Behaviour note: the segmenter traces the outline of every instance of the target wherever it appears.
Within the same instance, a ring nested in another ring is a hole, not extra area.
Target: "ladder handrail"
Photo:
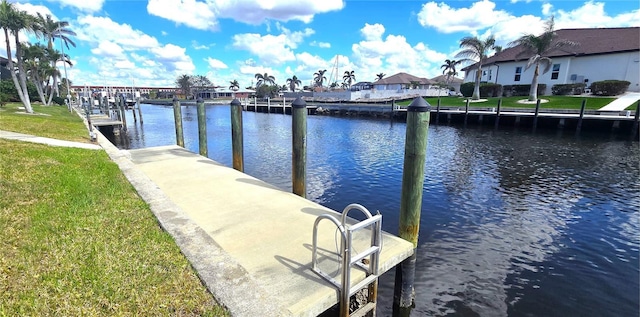
[[[350,204],[343,211],[340,222],[335,216],[327,214],[323,214],[317,217],[314,223],[313,232],[312,265],[312,270],[339,289],[340,293],[340,316],[349,316],[349,302],[350,296],[365,286],[377,280],[379,273],[379,256],[381,249],[381,230],[382,214],[372,215],[364,206],[357,204]],[[341,233],[341,251],[338,251],[341,260],[342,272],[340,285],[332,277],[318,269],[317,264],[317,233],[319,223],[325,219],[331,221]],[[352,243],[353,233],[367,227],[371,227],[371,240],[370,247],[358,254],[352,255]],[[354,265],[365,271],[367,275],[364,280],[357,283],[353,289],[351,287],[351,269]],[[359,210],[368,218],[347,227],[347,215],[352,210]],[[370,263],[367,265],[360,262],[363,259],[370,255]]]

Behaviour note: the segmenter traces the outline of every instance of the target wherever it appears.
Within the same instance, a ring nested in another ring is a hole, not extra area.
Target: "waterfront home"
[[[556,40],[568,40],[578,43],[577,47],[563,47],[550,52],[547,56],[552,59],[552,66],[549,72],[539,75],[539,84],[546,84],[546,94],[550,94],[552,86],[558,84],[564,84],[585,83],[587,88],[593,82],[605,80],[623,80],[631,82],[628,91],[640,92],[640,27],[628,27],[624,28],[598,28],[566,29],[556,30]],[[481,81],[503,85],[510,85],[531,84],[534,72],[533,67],[525,70],[529,56],[515,58],[522,50],[522,46],[516,46],[504,50],[488,58],[482,66]],[[465,72],[464,82],[474,82],[477,70],[477,63],[461,69]]]

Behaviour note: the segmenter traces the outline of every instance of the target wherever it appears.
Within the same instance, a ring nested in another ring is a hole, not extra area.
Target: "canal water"
[[[605,135],[576,135],[571,131],[532,132],[525,130],[440,126],[432,125],[429,130],[423,205],[418,252],[415,316],[639,316],[640,178],[640,150],[637,143],[617,140]],[[358,203],[383,214],[383,230],[397,234],[405,132],[406,124],[387,120],[308,116],[308,198],[336,210],[341,210],[350,203]],[[245,172],[287,190],[291,190],[291,115],[244,112]],[[130,143],[124,147],[137,148],[175,144],[172,107],[143,104],[144,126],[133,125],[132,117],[128,118]],[[208,151],[211,159],[232,166],[230,111],[228,106],[207,106]],[[381,278],[379,294],[379,316],[391,316],[393,292],[393,270]],[[196,107],[183,107],[186,148],[198,153]]]

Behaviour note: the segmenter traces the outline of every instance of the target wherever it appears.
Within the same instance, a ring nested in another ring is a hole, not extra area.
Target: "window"
[[[488,79],[489,81],[492,80],[492,71],[490,68],[488,71]]]
[[[560,68],[560,64],[553,64],[552,68],[551,79],[553,80],[558,79],[559,75]]]
[[[522,69],[522,67],[516,67],[515,72],[514,82],[515,81],[520,81],[521,77]]]

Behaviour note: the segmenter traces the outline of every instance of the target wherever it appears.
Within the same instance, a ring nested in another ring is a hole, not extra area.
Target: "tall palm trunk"
[[[19,81],[15,71],[15,67],[13,61],[10,42],[9,33],[7,28],[3,28],[4,31],[6,48],[8,60],[8,65],[10,70],[11,76],[13,81],[20,100],[22,104],[23,104],[25,108],[25,112],[30,113],[34,113],[28,96],[28,92],[26,93],[22,88]],[[15,49],[18,51],[19,47]],[[25,72],[20,72],[23,74]]]
[[[474,91],[472,96],[472,100],[479,100],[480,98],[480,89],[481,71],[481,67],[478,67],[478,70],[476,74],[475,84]]]
[[[29,93],[28,95],[27,76],[26,71],[24,65],[24,61],[22,49],[21,44],[20,46],[18,31],[15,35],[16,51],[16,58],[18,66],[19,77],[22,91],[23,91],[24,99],[23,104],[25,105],[25,109],[31,109],[31,113],[33,112],[32,108]]]
[[[538,85],[539,67],[539,63],[536,63],[535,70],[534,68],[534,73],[531,86],[530,88],[530,92],[528,100],[531,101],[537,101],[537,89]]]

